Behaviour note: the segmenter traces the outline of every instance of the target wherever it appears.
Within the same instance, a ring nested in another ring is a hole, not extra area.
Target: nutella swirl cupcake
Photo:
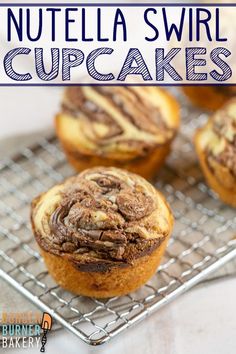
[[[182,88],[184,92],[190,99],[194,104],[201,108],[214,111],[218,109],[224,105],[228,100],[236,96],[236,86],[224,86],[221,85],[217,86],[187,86]]]
[[[59,285],[73,293],[95,297],[109,297],[126,294],[136,289],[145,283],[154,273],[159,264],[172,229],[173,219],[171,212],[162,194],[144,179],[138,175],[115,168],[105,168],[99,167],[86,170],[79,175],[68,179],[63,183],[55,186],[45,193],[36,198],[32,203],[32,212],[31,217],[33,230],[38,244],[49,271]]]
[[[224,202],[236,207],[236,98],[233,98],[222,108],[214,113],[205,126],[198,131],[197,132],[195,138],[195,144],[203,171],[209,184],[219,195]]]
[[[179,122],[179,110],[176,100],[168,93],[157,87],[106,87],[73,87],[66,89],[60,113],[56,117],[56,130],[69,161],[78,172],[87,168],[97,166],[111,166],[122,167],[128,170],[139,174],[147,178],[151,178],[163,163],[170,150],[170,146],[178,128]]]

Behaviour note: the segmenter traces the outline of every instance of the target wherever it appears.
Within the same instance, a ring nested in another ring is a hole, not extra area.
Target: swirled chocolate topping
[[[150,94],[147,88],[138,87],[114,87],[71,87],[66,90],[62,106],[62,113],[69,115],[77,119],[80,125],[79,129],[85,140],[90,143],[90,147],[92,150],[92,144],[102,150],[111,149],[117,149],[120,145],[123,150],[136,151],[138,155],[145,155],[156,146],[161,145],[171,140],[175,134],[175,129],[169,125],[164,116],[163,110],[158,105],[152,92]]]
[[[53,192],[54,205],[50,205],[50,200],[48,200],[50,212],[44,209],[47,204],[47,194],[41,203],[37,201],[37,206],[34,210],[32,218],[35,223],[37,241],[43,249],[55,254],[65,254],[81,269],[89,269],[100,264],[123,265],[130,263],[135,259],[149,253],[159,245],[169,233],[167,216],[159,216],[160,225],[157,225],[157,218],[162,207],[168,209],[161,198],[159,206],[157,199],[156,192],[150,184],[138,176],[113,168],[95,168],[83,172],[79,176],[70,178],[56,193],[57,198]],[[40,223],[41,232],[37,232],[37,224]],[[36,218],[43,213],[43,217],[40,221]]]
[[[223,108],[218,111],[213,115],[211,123],[212,127],[213,137],[211,144],[208,144],[206,149],[208,157],[208,162],[210,165],[210,167],[213,167],[212,161],[216,161],[230,170],[232,174],[236,177],[236,99],[234,98],[229,101]]]

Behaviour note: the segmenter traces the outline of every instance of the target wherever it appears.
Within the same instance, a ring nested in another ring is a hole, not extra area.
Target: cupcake
[[[43,257],[50,274],[60,286],[76,294],[101,298],[123,295],[135,290],[145,283],[154,273],[160,262],[172,229],[173,217],[168,205],[161,193],[140,176],[117,168],[99,167],[86,170],[77,176],[69,178],[33,200],[31,218],[33,231]]]
[[[184,86],[183,89],[184,92],[192,102],[194,104],[201,108],[214,111],[218,109],[224,105],[227,101],[236,95],[236,86],[224,86],[221,85],[217,86]]]
[[[171,143],[179,126],[179,108],[175,99],[168,93],[157,87],[71,87],[65,90],[61,111],[56,117],[56,131],[69,161],[74,167],[78,171],[97,166],[112,166],[121,167],[141,175],[146,178],[152,178],[163,163],[170,150]]]
[[[204,127],[198,130],[195,136],[195,143],[201,166],[203,171],[210,186],[219,196],[224,202],[232,206],[236,207],[236,98],[233,98],[224,106],[213,114]]]

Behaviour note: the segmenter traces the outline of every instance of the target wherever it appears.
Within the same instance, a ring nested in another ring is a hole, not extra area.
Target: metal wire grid
[[[181,132],[176,140],[174,150],[166,166],[159,175],[156,186],[164,192],[173,210],[175,217],[175,228],[163,261],[156,274],[147,284],[134,293],[125,296],[102,300],[73,295],[57,286],[48,274],[33,238],[29,221],[29,206],[33,197],[73,173],[72,169],[67,164],[55,137],[49,138],[43,138],[33,146],[22,151],[16,157],[3,159],[0,163],[0,250],[1,267],[0,275],[9,283],[42,309],[50,313],[58,321],[88,344],[97,345],[105,342],[132,325],[138,322],[197,283],[236,255],[236,242],[234,238],[236,231],[236,218],[234,210],[222,204],[215,195],[206,185],[196,161],[191,142],[192,133],[199,124],[200,126],[206,117],[184,103],[182,111],[183,123]]]

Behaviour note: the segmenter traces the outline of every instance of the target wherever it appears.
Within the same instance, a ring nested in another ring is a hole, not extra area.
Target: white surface
[[[63,330],[55,334],[49,334],[46,349],[46,354],[81,354],[93,353],[102,354],[147,354],[214,354],[236,354],[236,339],[235,335],[236,327],[236,306],[235,302],[236,284],[236,279],[227,279],[208,284],[194,289],[154,314],[141,323],[123,333],[108,343],[100,347],[93,348],[88,346],[82,342],[72,334]],[[11,350],[6,351],[10,354],[34,354],[39,353],[39,349],[35,349],[29,350],[25,349]]]

